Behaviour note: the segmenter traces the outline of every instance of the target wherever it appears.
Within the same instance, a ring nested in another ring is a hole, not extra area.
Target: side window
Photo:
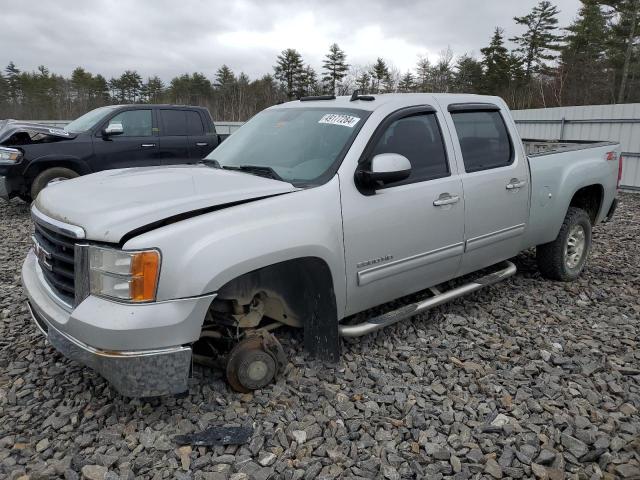
[[[502,117],[498,111],[478,111],[474,112],[451,112],[459,140],[466,172],[473,172],[507,166],[513,162],[513,153],[512,144],[505,124]]]
[[[187,126],[188,134],[194,136],[199,136],[204,134],[204,129],[201,117],[199,113],[194,111],[186,111],[187,122]]]
[[[448,162],[439,125],[435,114],[420,114],[399,119],[393,122],[379,139],[372,156],[384,153],[397,153],[403,155],[410,161],[412,168],[410,176],[402,181],[385,185],[385,187],[414,183],[447,176],[450,174]]]
[[[181,110],[170,110],[163,109],[159,110],[162,127],[160,131],[162,136],[187,136],[187,127],[185,111]]]
[[[130,110],[119,113],[109,120],[109,125],[116,124],[121,124],[123,128],[123,134],[119,137],[131,137],[152,136],[152,110]]]

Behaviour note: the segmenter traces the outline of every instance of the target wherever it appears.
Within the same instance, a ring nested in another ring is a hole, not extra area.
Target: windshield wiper
[[[276,173],[274,169],[268,166],[250,165],[241,165],[237,166],[225,165],[221,165],[218,160],[205,158],[201,160],[201,163],[211,167],[229,170],[239,171],[259,176],[276,180],[283,181],[282,177]]]

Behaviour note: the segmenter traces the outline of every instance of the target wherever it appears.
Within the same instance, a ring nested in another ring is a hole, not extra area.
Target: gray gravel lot
[[[287,336],[284,344],[291,360],[285,375],[272,387],[248,396],[230,392],[220,372],[197,367],[188,397],[130,401],[119,396],[96,373],[64,359],[47,346],[28,317],[19,280],[20,265],[29,246],[30,226],[27,204],[15,201],[0,206],[0,477],[89,479],[176,478],[210,479],[415,478],[640,478],[640,195],[623,194],[615,221],[596,228],[593,252],[585,274],[577,283],[567,284],[541,280],[531,251],[516,258],[519,273],[509,281],[363,339],[345,342],[342,364],[334,368],[304,361],[298,333]],[[173,435],[197,431],[212,425],[254,425],[255,432],[249,444],[238,447],[180,448],[172,442]]]

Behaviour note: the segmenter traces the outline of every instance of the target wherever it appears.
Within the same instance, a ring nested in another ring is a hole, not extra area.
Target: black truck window
[[[188,135],[185,111],[183,110],[178,110],[160,109],[160,119],[161,127],[160,134],[163,136],[184,136]]]
[[[133,137],[152,136],[152,111],[149,109],[139,110],[130,110],[122,112],[116,115],[109,120],[109,125],[114,124],[122,124],[123,132],[120,136],[127,137]]]
[[[199,113],[195,111],[186,111],[187,125],[188,134],[193,136],[204,135],[204,128],[201,117]]]

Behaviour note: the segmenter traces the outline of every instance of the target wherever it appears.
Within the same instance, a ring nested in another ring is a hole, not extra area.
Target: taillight
[[[617,188],[619,189],[622,176],[623,168],[623,159],[622,155],[620,155],[618,161],[619,165],[618,166]]]

